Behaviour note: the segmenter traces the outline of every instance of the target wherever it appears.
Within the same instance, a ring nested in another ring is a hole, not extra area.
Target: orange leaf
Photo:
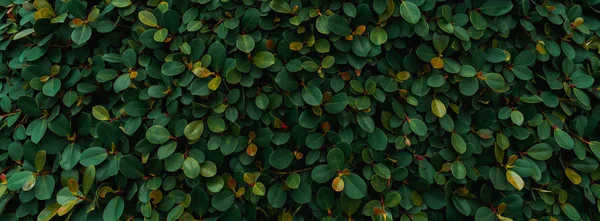
[[[340,192],[344,189],[344,182],[341,178],[341,176],[340,178],[339,176],[335,178],[332,183],[332,187],[335,191]]]

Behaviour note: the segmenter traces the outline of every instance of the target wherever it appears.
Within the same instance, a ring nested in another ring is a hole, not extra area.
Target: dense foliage
[[[155,0],[145,1],[115,0],[96,1],[70,0],[0,0],[0,220],[269,220],[400,220],[404,221],[443,220],[600,220],[600,193],[598,161],[600,154],[600,88],[596,80],[600,74],[600,0],[478,0],[458,1],[426,0]]]

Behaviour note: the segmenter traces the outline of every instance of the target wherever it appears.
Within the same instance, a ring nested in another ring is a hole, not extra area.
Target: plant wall
[[[486,221],[501,220],[599,220],[600,176],[599,96],[600,0],[478,0],[456,1],[430,0],[101,0],[0,0],[0,220],[169,220],[297,220],[371,220],[382,221],[467,220]]]

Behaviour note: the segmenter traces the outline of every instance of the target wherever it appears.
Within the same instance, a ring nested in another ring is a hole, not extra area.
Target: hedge
[[[600,157],[600,88],[597,79],[600,75],[600,0],[478,0],[456,1],[432,0],[110,0],[99,1],[69,0],[0,0],[0,220],[153,220],[203,220],[309,220],[494,221],[600,220],[600,193],[598,161]]]

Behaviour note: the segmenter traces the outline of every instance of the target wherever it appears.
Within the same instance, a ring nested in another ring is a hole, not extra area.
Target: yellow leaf
[[[250,156],[255,156],[257,152],[257,146],[255,144],[251,143],[251,144],[247,146],[246,153]]]
[[[341,178],[341,176],[340,178],[339,176],[335,178],[332,183],[332,187],[335,191],[340,192],[344,189],[344,182]]]
[[[306,40],[306,44],[308,47],[312,47],[316,41],[315,36],[309,36],[310,37]]]
[[[299,34],[303,34],[306,30],[306,28],[302,26],[300,26],[299,28],[298,26],[297,33]]]
[[[322,130],[326,133],[330,131],[331,127],[330,123],[328,122],[326,122],[321,125]]]
[[[513,221],[513,219],[501,216],[500,214],[497,214],[497,218],[501,221]]]
[[[236,197],[238,197],[238,198],[245,194],[245,189],[244,187],[240,187],[240,189],[237,189],[239,190],[235,192]]]
[[[247,172],[245,174],[244,172],[243,179],[246,184],[254,184],[255,180],[255,176],[251,173]]]
[[[87,18],[87,20],[91,22],[91,21],[95,21],[99,16],[100,10],[98,8],[94,8],[88,15]]]
[[[582,179],[580,175],[577,172],[570,168],[566,168],[565,171],[565,172],[567,176],[571,182],[577,185],[581,183]]]
[[[507,170],[506,174],[507,180],[510,184],[518,190],[519,190],[523,189],[524,185],[524,182],[520,175],[513,171],[509,170]]]
[[[281,218],[281,221],[293,221],[293,217],[291,213],[287,212],[285,212]]]
[[[461,187],[462,188],[458,188],[456,191],[459,196],[461,196],[465,197],[469,194],[469,190],[467,188]]]
[[[577,17],[573,23],[573,26],[576,27],[582,25],[584,23],[584,19],[580,17],[578,17],[578,19]]]
[[[193,69],[192,71],[194,74],[195,75],[200,78],[205,78],[213,74],[212,73],[212,72],[206,68],[201,66]]]
[[[510,61],[511,57],[511,55],[508,51],[504,50],[502,50],[505,55],[506,56],[505,61]]]
[[[538,42],[536,45],[536,50],[541,54],[546,54],[546,50],[544,46],[543,42]]]
[[[518,161],[518,156],[516,155],[511,155],[508,160],[507,162],[507,166],[513,166],[513,165],[516,161],[517,159]]]
[[[303,47],[303,43],[301,42],[294,42],[290,43],[290,50],[296,51],[300,51]]]
[[[273,127],[279,129],[283,128],[282,127],[283,122],[278,117],[274,117],[273,123]]]
[[[107,186],[104,186],[100,188],[97,193],[100,198],[105,198],[107,193],[111,193],[115,192],[111,187]]]
[[[51,8],[42,8],[44,9],[39,10],[34,13],[34,20],[44,19],[48,19],[53,17],[53,12]]]
[[[444,63],[442,59],[439,57],[435,57],[431,59],[430,62],[433,67],[437,69],[440,69],[444,67]]]
[[[60,204],[56,203],[54,203],[49,205],[43,210],[38,215],[37,221],[48,221],[52,219],[57,213],[58,209],[60,208]]]
[[[36,9],[41,10],[46,8],[52,10],[52,6],[48,1],[44,0],[35,0],[33,4]]]
[[[209,89],[214,91],[214,90],[218,89],[221,83],[221,78],[222,77],[218,76],[214,78],[208,83],[208,87]]]
[[[72,179],[71,178],[68,182],[68,188],[70,192],[74,195],[77,195],[79,190],[79,186],[76,180]]]
[[[435,115],[440,118],[444,117],[446,114],[446,106],[441,101],[437,99],[433,99],[431,105],[432,110]]]
[[[504,150],[501,149],[497,143],[495,143],[494,147],[494,151],[496,160],[498,163],[502,163],[504,159],[505,155],[505,154]]]
[[[417,191],[413,191],[412,194],[411,200],[412,200],[413,205],[417,206],[421,206],[423,201],[421,196]]]
[[[355,33],[359,35],[361,35],[366,31],[366,27],[365,25],[361,25],[357,27]]]
[[[137,77],[138,73],[137,71],[131,71],[129,74],[130,79],[135,79]]]
[[[501,203],[497,206],[497,210],[499,214],[500,214],[504,213],[507,207],[507,204],[505,203]]]
[[[36,181],[35,177],[31,177],[33,178],[28,179],[24,184],[22,188],[24,191],[28,191],[30,190],[35,186],[36,182]]]
[[[65,215],[67,213],[76,205],[77,201],[76,199],[69,201],[63,205],[58,209],[58,215],[61,216]]]
[[[162,201],[163,195],[161,191],[159,190],[154,190],[150,192],[149,197],[154,200],[151,202],[154,204],[157,204],[161,202]]]
[[[227,187],[230,189],[235,190],[235,188],[237,185],[237,181],[235,179],[231,178],[229,178],[227,182]]]
[[[396,74],[396,79],[400,81],[404,81],[408,80],[411,76],[412,75],[408,72],[406,71],[402,71]]]

